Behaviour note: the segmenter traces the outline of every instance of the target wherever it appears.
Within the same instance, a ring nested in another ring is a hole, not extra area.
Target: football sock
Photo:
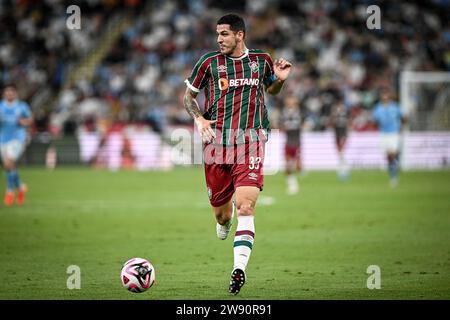
[[[245,271],[245,269],[249,260],[254,241],[255,232],[254,223],[254,216],[238,216],[237,220],[238,220],[237,230],[236,231],[234,241],[234,269],[238,268]]]
[[[14,186],[15,188],[19,189],[21,185],[19,174],[17,170],[12,170],[11,172],[13,176],[13,180]]]
[[[13,191],[15,186],[14,171],[10,170],[11,171],[6,171],[7,181],[7,191]]]
[[[291,174],[287,176],[286,177],[286,181],[288,188],[288,192],[294,193],[298,192],[298,184],[297,177],[295,174]]]
[[[339,153],[339,170],[342,174],[344,172],[346,167],[346,163],[343,153]]]
[[[339,163],[341,166],[345,165],[345,159],[343,153],[340,152],[339,155]]]
[[[399,162],[396,160],[390,160],[388,166],[388,172],[391,179],[393,179],[397,178],[398,167],[397,163]]]
[[[286,176],[286,179],[289,184],[290,184],[296,183],[296,176],[294,174],[290,174]]]

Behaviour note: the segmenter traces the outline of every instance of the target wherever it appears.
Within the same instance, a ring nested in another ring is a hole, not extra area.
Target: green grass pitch
[[[168,172],[119,172],[97,171],[84,168],[63,168],[52,171],[36,168],[23,168],[20,173],[31,189],[24,207],[0,208],[0,299],[306,299],[450,299],[450,171],[403,172],[398,188],[390,189],[385,171],[354,171],[349,182],[339,183],[334,172],[311,172],[300,178],[301,192],[298,196],[285,195],[284,175],[265,176],[265,188],[257,205],[255,244],[247,271],[247,282],[238,296],[230,296],[227,290],[233,259],[232,236],[223,242],[217,239],[215,233],[215,221],[209,206],[202,168],[178,169]],[[139,294],[130,293],[121,286],[119,274],[123,263],[131,257],[145,257],[155,265],[157,282],[149,291]],[[75,264],[81,268],[81,290],[69,290],[66,285],[68,277],[67,267]],[[381,272],[381,289],[368,290],[367,285],[369,265],[379,265]]]

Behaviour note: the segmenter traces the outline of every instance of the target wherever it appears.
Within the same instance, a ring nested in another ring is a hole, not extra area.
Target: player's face
[[[17,91],[12,87],[7,87],[4,91],[4,98],[8,101],[10,102],[15,100],[17,97]]]
[[[381,94],[381,98],[382,102],[386,103],[387,102],[390,100],[390,94],[388,92],[384,92]]]
[[[231,30],[229,24],[222,24],[217,26],[216,30],[217,34],[217,42],[219,45],[219,49],[222,54],[227,55],[232,55],[235,53],[238,43],[238,42],[242,40],[242,31],[235,32]]]

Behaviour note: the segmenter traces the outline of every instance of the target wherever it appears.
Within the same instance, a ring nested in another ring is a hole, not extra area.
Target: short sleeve
[[[31,110],[28,104],[26,103],[22,103],[21,106],[22,108],[21,113],[21,117],[24,118],[30,118],[32,115]]]
[[[186,85],[192,90],[195,92],[199,92],[201,89],[205,87],[207,80],[210,62],[211,60],[204,56],[203,56],[195,65],[189,78],[185,80]]]
[[[379,110],[378,105],[375,105],[374,110],[372,114],[372,117],[375,122],[378,122],[379,114]]]

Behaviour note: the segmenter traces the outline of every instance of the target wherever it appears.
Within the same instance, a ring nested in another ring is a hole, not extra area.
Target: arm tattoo
[[[183,101],[184,105],[185,108],[190,115],[192,117],[195,119],[200,116],[202,115],[197,101],[196,100],[193,92],[188,88],[187,87],[184,97]]]

